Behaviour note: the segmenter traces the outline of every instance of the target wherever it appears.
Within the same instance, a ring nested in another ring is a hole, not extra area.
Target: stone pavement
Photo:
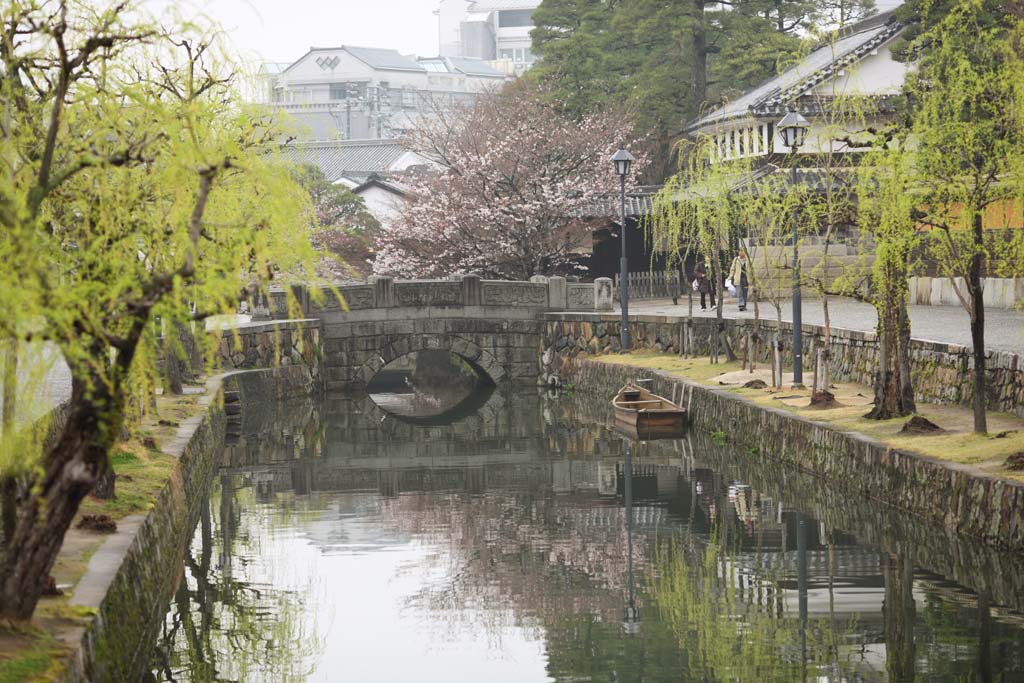
[[[909,310],[911,321],[911,335],[916,339],[971,346],[971,341],[968,315],[961,307],[910,305]],[[1024,312],[1005,309],[986,309],[986,347],[990,350],[1011,352],[1024,356]],[[850,299],[830,299],[830,317],[832,327],[862,331],[874,332],[877,318],[873,306]],[[670,299],[630,301],[630,315],[652,315],[685,316],[687,312],[687,301],[684,295],[675,306]],[[824,320],[820,299],[805,299],[803,303],[803,323],[822,326]],[[723,313],[726,318],[753,319],[753,304],[748,305],[746,312],[739,312],[734,301],[726,298]],[[761,319],[776,320],[776,312],[773,306],[763,303],[759,306]],[[715,310],[700,311],[699,300],[695,304],[694,316],[714,317]],[[788,301],[783,307],[782,316],[783,321],[791,321],[791,307]]]

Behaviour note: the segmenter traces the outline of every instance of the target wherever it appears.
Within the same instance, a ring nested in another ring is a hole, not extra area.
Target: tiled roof
[[[466,75],[497,77],[505,77],[504,73],[497,70],[487,64],[484,60],[466,57],[448,57],[446,59],[453,69]]]
[[[378,186],[400,196],[405,196],[413,193],[412,188],[394,178],[373,173],[363,182],[352,190],[357,194],[371,186]]]
[[[422,72],[426,70],[414,58],[403,55],[396,50],[388,48],[373,48],[350,46],[341,46],[332,48],[323,48],[313,47],[301,58],[287,67],[291,69],[308,55],[315,52],[328,52],[345,51],[374,69],[385,70]]]
[[[397,50],[391,49],[356,47],[345,46],[344,49],[357,58],[374,68],[388,70],[424,71],[424,69],[412,58],[400,54]]]
[[[851,27],[840,34],[838,40],[818,48],[805,58],[784,72],[692,123],[687,129],[693,131],[723,121],[753,114],[767,114],[784,113],[787,105],[841,69],[857,61],[896,36],[904,28],[894,18],[894,9],[870,18]]]
[[[374,173],[380,173],[388,171],[394,163],[398,161],[406,151],[396,140],[380,139],[371,140],[353,140],[318,142],[301,142],[289,144],[285,149],[285,155],[297,164],[311,164],[319,168],[330,182],[334,182],[343,177],[362,180]]]

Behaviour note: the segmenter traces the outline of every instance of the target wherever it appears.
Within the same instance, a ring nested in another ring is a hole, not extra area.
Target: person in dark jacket
[[[708,268],[706,262],[696,264],[695,273],[696,276],[694,282],[697,290],[700,294],[701,310],[707,310],[706,297],[710,294],[710,303],[712,308],[716,306],[715,299],[715,293],[712,281],[707,274]]]

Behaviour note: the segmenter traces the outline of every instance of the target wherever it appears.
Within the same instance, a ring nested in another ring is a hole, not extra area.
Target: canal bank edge
[[[162,450],[179,458],[176,468],[146,517],[137,516],[121,521],[121,531],[111,536],[90,561],[88,570],[76,586],[70,605],[96,611],[91,623],[82,630],[77,648],[67,662],[66,683],[134,682],[140,679],[149,664],[150,648],[162,621],[163,611],[181,577],[182,566],[178,559],[185,553],[206,498],[231,419],[225,412],[224,392],[238,392],[240,410],[250,401],[272,401],[314,392],[319,385],[307,366],[298,364],[273,368],[227,373],[208,380],[201,414],[183,422],[172,442],[164,445]]]
[[[682,394],[694,429],[723,433],[739,454],[745,448],[821,478],[849,493],[882,503],[949,530],[1013,552],[1024,552],[1024,485],[970,472],[966,466],[938,461],[923,455],[896,450],[863,435],[839,430],[780,409],[762,406],[732,393],[655,370],[569,357],[562,358],[561,376],[573,381],[578,390],[610,397],[627,381],[641,377],[652,378],[652,391],[667,396]]]
[[[914,338],[910,346],[910,360],[915,394],[920,401],[933,404],[971,406],[973,396],[973,355],[969,347]],[[556,373],[562,357],[619,351],[619,317],[607,314],[564,312],[544,314],[546,323],[542,345],[542,380]],[[829,337],[831,379],[872,386],[879,353],[876,336],[872,333],[843,329],[832,326]],[[1024,359],[1014,353],[990,351],[986,353],[987,409],[1024,417]],[[629,326],[633,349],[679,354],[688,322],[685,316],[641,316],[630,316]],[[770,364],[769,343],[778,325],[783,342],[783,365],[792,365],[791,345],[792,323],[761,318],[759,329],[759,362]],[[690,355],[709,355],[711,333],[719,324],[715,318],[697,317],[692,320]],[[747,338],[755,329],[753,320],[725,318],[722,323],[725,338],[740,357]],[[825,344],[825,330],[820,325],[802,325],[805,370],[811,371],[816,351]]]

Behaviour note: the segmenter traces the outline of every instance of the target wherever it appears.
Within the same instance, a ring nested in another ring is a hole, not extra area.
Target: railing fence
[[[629,293],[630,299],[650,299],[678,297],[682,292],[679,271],[648,271],[630,272],[628,276]],[[618,298],[620,276],[616,274],[614,278],[615,298]]]

